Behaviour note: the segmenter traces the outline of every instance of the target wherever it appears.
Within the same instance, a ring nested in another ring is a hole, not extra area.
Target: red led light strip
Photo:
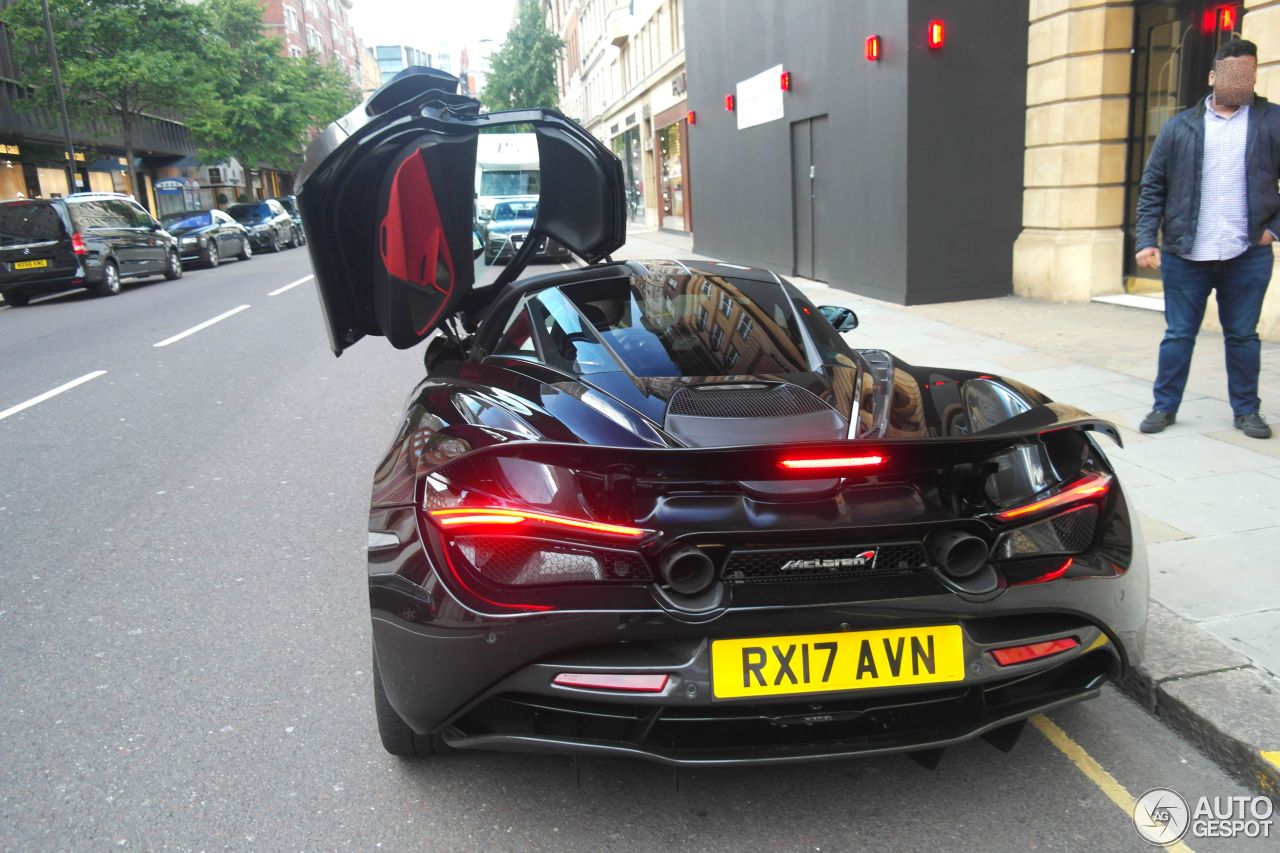
[[[1066,574],[1073,564],[1075,558],[1068,558],[1062,566],[1049,572],[1034,578],[1012,584],[1012,586],[1018,586],[1045,583],[1059,578]]]
[[[1043,512],[1087,499],[1104,495],[1109,491],[1112,479],[1108,474],[1091,474],[1064,488],[1061,492],[1047,498],[1022,506],[1001,511],[995,514],[995,518],[1000,521],[1006,521]]]
[[[819,470],[853,468],[874,467],[882,465],[888,458],[881,455],[866,455],[868,456],[806,458],[784,459],[779,462],[780,467],[789,470]]]
[[[477,525],[514,525],[531,522],[617,536],[640,537],[649,532],[643,529],[620,525],[577,519],[525,510],[517,510],[494,507],[464,507],[430,510],[429,514],[442,527],[455,527]]]

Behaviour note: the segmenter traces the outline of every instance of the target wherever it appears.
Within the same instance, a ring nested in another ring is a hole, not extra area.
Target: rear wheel
[[[446,754],[453,751],[444,741],[442,737],[435,734],[421,735],[412,730],[398,715],[387,699],[375,654],[372,667],[374,682],[375,705],[380,738],[385,750],[392,755],[410,758],[419,758],[435,755]]]
[[[29,295],[20,293],[8,293],[3,295],[4,304],[14,307],[21,307],[27,305],[31,298]]]
[[[91,288],[100,296],[110,296],[118,294],[121,290],[121,286],[118,268],[114,260],[107,260],[103,268],[102,280]]]
[[[244,261],[251,259],[252,255],[252,248],[250,242],[247,238],[243,238],[241,242],[241,249],[237,256],[238,259]]]
[[[210,268],[216,268],[220,262],[220,255],[215,240],[210,240],[206,245],[203,254],[203,260],[205,265]]]
[[[273,231],[272,241],[270,247],[270,251],[274,253],[278,253],[282,251],[283,246],[279,231]]]
[[[180,257],[176,250],[170,250],[167,255],[164,277],[168,280],[176,280],[181,278],[183,273]]]

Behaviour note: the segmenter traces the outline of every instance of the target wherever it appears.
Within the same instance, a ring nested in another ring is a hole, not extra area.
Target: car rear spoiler
[[[626,478],[703,482],[730,482],[811,479],[829,479],[833,477],[902,475],[983,461],[1014,445],[1037,440],[1043,435],[1070,430],[1101,432],[1122,446],[1121,436],[1115,425],[1061,404],[1049,404],[1024,413],[990,430],[967,436],[900,439],[862,439],[777,445],[700,448],[633,448],[536,441],[516,441],[480,447],[436,468],[445,478],[465,467],[480,466],[500,458],[517,459]],[[879,462],[839,468],[792,468],[782,465],[784,461],[842,458],[880,458]],[[1080,417],[1060,417],[1069,413],[1078,413]]]

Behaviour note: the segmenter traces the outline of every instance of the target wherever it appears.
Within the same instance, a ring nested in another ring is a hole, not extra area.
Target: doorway
[[[1134,259],[1134,231],[1139,190],[1143,170],[1157,136],[1167,121],[1194,104],[1208,93],[1207,77],[1213,63],[1213,55],[1221,44],[1239,32],[1243,3],[1225,4],[1220,0],[1141,0],[1135,7],[1135,47],[1126,186],[1125,241],[1125,290],[1131,293],[1158,293],[1162,290],[1159,271],[1138,268]]]
[[[827,232],[828,184],[824,170],[830,162],[828,158],[828,117],[823,115],[791,124],[794,275],[820,281],[829,281],[829,258],[827,242],[822,236]]]

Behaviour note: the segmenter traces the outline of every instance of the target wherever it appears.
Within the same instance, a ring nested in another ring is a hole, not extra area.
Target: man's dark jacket
[[[1159,133],[1143,173],[1138,203],[1135,251],[1157,246],[1157,228],[1163,226],[1162,250],[1183,256],[1191,253],[1196,233],[1200,202],[1201,178],[1204,147],[1206,97],[1167,122]],[[1280,106],[1270,104],[1265,98],[1256,96],[1249,112],[1246,151],[1249,242],[1258,243],[1266,229],[1280,236],[1280,192],[1276,189],[1280,174]]]

